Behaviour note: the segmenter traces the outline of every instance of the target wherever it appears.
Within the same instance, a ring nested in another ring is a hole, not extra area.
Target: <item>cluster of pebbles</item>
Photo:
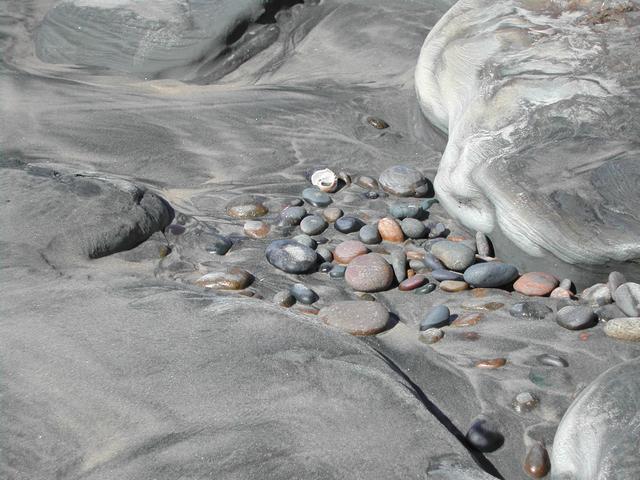
[[[620,341],[640,341],[640,284],[629,282],[620,272],[611,272],[607,282],[594,285],[577,294],[571,279],[559,279],[546,272],[519,272],[515,266],[495,257],[490,240],[479,231],[473,235],[454,225],[430,221],[430,210],[436,203],[431,182],[416,169],[405,165],[395,165],[382,172],[377,179],[364,175],[353,178],[346,172],[335,172],[328,168],[315,169],[306,176],[310,184],[268,222],[269,210],[258,196],[240,196],[227,205],[226,214],[233,219],[242,221],[242,239],[271,240],[265,248],[265,259],[274,268],[295,277],[288,288],[274,293],[273,302],[281,307],[304,306],[299,312],[316,315],[321,322],[353,335],[375,335],[391,327],[394,320],[388,309],[376,299],[376,294],[396,290],[407,295],[426,296],[437,290],[453,295],[469,290],[478,298],[498,288],[505,296],[515,296],[508,313],[514,317],[541,319],[553,315],[558,326],[570,330],[602,328],[607,336]],[[427,309],[415,332],[422,343],[433,344],[444,338],[447,328],[476,325],[485,314],[474,311],[454,316],[446,304]],[[245,292],[255,279],[253,274],[238,266],[203,274],[195,283],[205,288]],[[501,448],[504,439],[490,419],[479,417],[469,427],[466,440],[478,450],[488,452]],[[385,199],[386,211],[347,213],[333,204],[333,194],[354,189],[365,200]],[[352,299],[344,301],[321,299],[317,292],[304,283],[304,274],[323,273],[328,282],[341,282]],[[549,472],[549,458],[543,443],[533,442],[523,464],[525,472],[533,478],[541,478]],[[232,238],[214,232],[209,237],[208,252],[224,256],[235,245]],[[514,401],[515,411],[527,411],[537,405],[537,398],[528,392],[522,392]],[[474,366],[480,369],[499,369],[507,363],[507,359],[500,357],[478,360]],[[545,353],[537,360],[542,365],[567,366],[566,360]],[[555,311],[534,297],[551,297],[559,307]],[[503,307],[502,302],[483,306],[485,312]],[[320,301],[325,305],[320,309],[313,305]],[[251,296],[264,298],[254,291]]]

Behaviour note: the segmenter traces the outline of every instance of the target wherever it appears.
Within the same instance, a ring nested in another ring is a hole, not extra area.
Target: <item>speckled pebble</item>
[[[362,242],[355,240],[348,240],[341,243],[336,246],[333,253],[334,259],[338,264],[346,265],[352,261],[355,258],[361,255],[367,254],[369,250]]]
[[[388,168],[382,172],[379,178],[379,183],[386,192],[400,196],[425,196],[427,193],[425,186],[428,180],[415,168],[405,165],[395,165]]]
[[[279,224],[292,226],[299,225],[301,221],[304,217],[308,215],[307,211],[304,207],[300,206],[290,206],[281,211],[279,218]]]
[[[514,284],[513,287],[516,292],[529,296],[545,296],[550,294],[559,284],[559,280],[554,276],[545,272],[527,272],[520,277]]]
[[[285,308],[288,308],[295,304],[296,300],[294,296],[290,292],[289,290],[281,290],[274,295],[273,300],[275,304]]]
[[[351,261],[346,270],[345,277],[346,282],[355,290],[366,292],[375,292],[388,289],[391,285],[394,279],[393,267],[380,255],[376,253],[370,253],[358,257]]]
[[[319,319],[326,324],[337,328],[353,335],[374,335],[384,330],[389,322],[389,312],[385,307],[377,302],[366,302],[355,300],[357,301],[343,301],[321,309],[318,315]]]
[[[500,448],[504,443],[504,436],[500,433],[498,425],[492,420],[484,416],[478,416],[472,423],[466,435],[468,442],[477,450],[483,452],[492,452]]]
[[[610,320],[604,325],[604,331],[607,336],[620,340],[624,340],[638,342],[640,341],[640,317],[629,317],[627,318],[618,318]]]
[[[314,250],[297,242],[290,240],[276,240],[269,245],[266,250],[266,258],[273,266],[288,273],[308,273],[314,270],[317,264],[317,255]]]
[[[317,242],[307,234],[300,234],[292,238],[292,240],[301,244],[309,248],[313,249],[317,248]]]

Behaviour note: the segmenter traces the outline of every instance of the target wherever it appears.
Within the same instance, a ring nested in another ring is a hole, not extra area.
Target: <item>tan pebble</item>
[[[330,207],[325,209],[322,211],[322,217],[329,223],[333,223],[337,220],[343,216],[343,212],[340,208],[334,207]]]
[[[440,289],[444,291],[453,293],[462,291],[466,290],[470,287],[466,282],[462,281],[449,280],[445,280],[440,283]]]
[[[493,359],[488,359],[477,361],[475,365],[477,368],[488,369],[496,369],[502,367],[506,364],[506,358],[495,358]]]
[[[416,275],[416,272],[412,269],[408,269],[407,272],[407,277],[410,278]]]
[[[483,314],[479,313],[466,313],[461,315],[453,321],[451,325],[455,327],[464,327],[476,325],[484,316]]]
[[[389,242],[396,243],[401,243],[404,239],[404,235],[400,226],[398,222],[394,218],[386,217],[379,220],[378,225],[378,230],[382,239]]]

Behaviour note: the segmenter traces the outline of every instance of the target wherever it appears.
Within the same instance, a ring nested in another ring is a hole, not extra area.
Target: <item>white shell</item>
[[[316,186],[321,190],[325,192],[333,192],[337,189],[338,179],[336,175],[332,170],[328,169],[322,169],[314,172],[311,177],[311,183]]]

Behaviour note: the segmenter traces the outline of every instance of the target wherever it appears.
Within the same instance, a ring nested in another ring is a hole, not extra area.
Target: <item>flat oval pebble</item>
[[[582,306],[565,306],[558,311],[556,315],[556,322],[563,327],[570,330],[579,330],[589,328],[595,326],[597,323],[597,317],[590,307]]]
[[[388,289],[392,285],[394,278],[393,268],[380,254],[374,253],[370,253],[358,257],[351,261],[346,269],[345,276],[346,282],[355,290],[365,292],[375,292]]]
[[[613,299],[612,298],[611,292],[607,284],[599,283],[585,289],[580,296],[580,301],[587,304],[593,308],[597,308],[597,307],[612,303]]]
[[[470,444],[477,450],[483,452],[492,452],[501,447],[504,443],[504,437],[499,431],[497,424],[492,420],[483,416],[479,416],[473,421],[466,435],[466,437]]]
[[[414,290],[414,293],[419,295],[432,293],[436,289],[436,285],[433,283],[427,283],[427,284]]]
[[[317,254],[313,249],[292,240],[277,240],[272,242],[267,248],[265,254],[269,263],[275,267],[287,273],[308,273],[312,271],[316,268],[317,260]]]
[[[448,270],[444,269],[437,269],[432,271],[431,275],[435,280],[440,281],[452,280],[455,281],[463,281],[465,277],[461,273]]]
[[[279,223],[282,225],[290,225],[292,226],[299,225],[303,218],[308,215],[306,208],[299,206],[290,206],[281,211],[279,218]]]
[[[424,188],[428,180],[416,169],[406,165],[394,165],[383,171],[379,178],[379,183],[386,192],[400,196],[425,196],[428,190]]]
[[[424,263],[426,264],[428,268],[432,269],[433,271],[438,270],[446,270],[444,265],[432,254],[431,253],[427,253],[423,258]]]
[[[328,207],[330,208],[326,208],[322,211],[322,215],[325,220],[330,223],[333,223],[343,216],[343,212],[340,208],[334,207]]]
[[[618,287],[613,294],[613,297],[617,306],[627,315],[631,317],[636,317],[640,316],[640,284],[631,282],[627,282]]]
[[[319,298],[316,292],[302,283],[296,283],[290,287],[290,292],[295,298],[299,302],[306,305],[309,305],[317,301]]]
[[[506,363],[506,358],[494,358],[492,359],[485,359],[477,361],[474,365],[478,368],[485,369],[495,369],[503,367]]]
[[[398,289],[402,291],[410,291],[420,287],[427,283],[427,278],[422,275],[414,275],[414,276],[403,281],[399,284]]]
[[[294,305],[296,301],[295,297],[291,294],[289,290],[283,290],[276,293],[273,298],[273,302],[277,305],[286,308],[290,307]]]
[[[351,216],[344,216],[335,221],[334,228],[338,231],[346,234],[350,233],[357,232],[364,226],[364,222],[358,218]]]
[[[422,213],[422,209],[419,205],[398,203],[390,204],[389,211],[390,215],[395,218],[399,219],[412,218],[416,218]]]
[[[514,317],[520,317],[538,319],[542,319],[554,312],[551,308],[540,302],[521,302],[513,305],[509,310],[510,315]]]
[[[237,197],[229,201],[226,206],[226,213],[230,216],[236,218],[253,218],[266,215],[268,212],[268,208],[263,203],[262,199],[251,195],[242,195],[244,196]]]
[[[608,321],[604,327],[604,331],[607,336],[620,340],[640,342],[640,317],[629,317],[627,318],[616,318]]]
[[[491,257],[493,253],[493,250],[489,241],[485,234],[481,232],[476,232],[475,239],[477,252],[480,256]]]
[[[392,268],[393,268],[395,277],[398,283],[403,282],[407,277],[407,258],[405,252],[402,250],[393,250],[390,255],[390,260]]]
[[[469,289],[469,285],[463,281],[446,280],[441,282],[440,282],[439,286],[441,290],[452,293],[459,292]]]
[[[224,271],[214,272],[205,274],[196,281],[197,284],[204,287],[219,290],[240,290],[249,286],[252,282],[254,278],[252,274],[241,268],[237,267],[232,267]]]
[[[369,302],[357,301],[342,301],[321,309],[318,315],[319,319],[326,324],[337,328],[353,335],[374,335],[384,330],[389,322],[389,312],[384,306],[377,302]]]
[[[364,225],[359,231],[358,238],[364,243],[370,245],[375,244],[379,244],[382,240],[376,223],[371,225]]]
[[[218,255],[224,255],[230,250],[234,243],[227,237],[223,235],[217,234],[213,234],[208,237],[208,242],[205,248],[206,248],[207,252],[212,253]]]
[[[536,479],[545,477],[549,472],[551,468],[551,462],[547,450],[543,444],[539,442],[535,442],[530,448],[523,463],[523,469],[528,476]]]
[[[427,237],[428,233],[428,229],[421,221],[414,218],[404,218],[400,223],[401,228],[404,234],[407,238],[416,239],[422,239]]]
[[[334,250],[333,255],[334,259],[337,263],[345,265],[350,263],[356,257],[367,254],[369,250],[362,242],[355,240],[348,240],[337,245]]]
[[[324,208],[328,206],[332,202],[331,198],[327,193],[323,192],[315,187],[307,187],[302,192],[302,198],[308,203],[316,207]]]
[[[485,316],[480,313],[464,313],[454,320],[451,325],[455,327],[462,327],[473,326],[477,324]]]
[[[445,240],[432,245],[431,249],[431,253],[441,261],[448,269],[461,272],[465,271],[468,268],[475,262],[475,252],[463,244]]]
[[[342,265],[334,265],[330,272],[329,271],[329,276],[334,279],[339,278],[344,278],[345,276],[346,271],[346,267]]]
[[[466,269],[464,273],[464,280],[472,286],[484,288],[495,288],[504,286],[513,282],[519,275],[517,268],[513,265],[499,262],[487,262],[473,265]]]
[[[378,182],[374,178],[367,176],[359,176],[356,181],[356,184],[361,187],[370,190],[375,190],[379,188],[379,186]]]
[[[264,238],[269,234],[270,229],[269,225],[264,222],[255,220],[250,220],[245,223],[243,229],[245,234],[250,237],[255,239],[259,239]]]
[[[515,291],[524,295],[533,296],[545,296],[550,294],[559,284],[559,280],[553,275],[543,272],[529,272],[524,274],[514,283],[513,287]]]
[[[541,354],[536,357],[536,359],[539,363],[543,365],[555,367],[568,367],[568,362],[563,358],[556,355],[550,354]]]
[[[427,344],[433,344],[441,340],[444,336],[444,331],[439,328],[429,328],[420,332],[418,337],[421,342]]]
[[[321,216],[317,215],[311,215],[306,217],[301,221],[300,226],[302,232],[308,235],[317,235],[323,232],[328,226],[327,222]]]
[[[444,305],[433,307],[426,316],[420,323],[419,329],[422,331],[430,328],[439,327],[445,325],[449,323],[449,319],[451,315],[448,307]]]
[[[525,413],[530,411],[537,407],[539,401],[536,396],[529,392],[522,392],[517,394],[512,403],[514,410],[519,413]]]
[[[404,241],[404,234],[398,222],[393,218],[389,217],[385,217],[378,221],[378,230],[382,240],[394,243],[399,243]]]

